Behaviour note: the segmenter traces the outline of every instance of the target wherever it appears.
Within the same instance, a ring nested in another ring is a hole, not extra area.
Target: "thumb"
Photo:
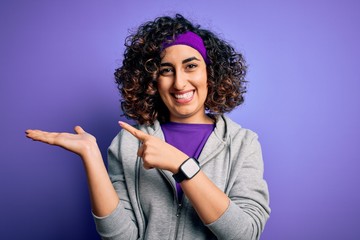
[[[85,132],[82,127],[78,126],[74,126],[76,127],[74,129],[77,134],[80,134],[85,133]]]

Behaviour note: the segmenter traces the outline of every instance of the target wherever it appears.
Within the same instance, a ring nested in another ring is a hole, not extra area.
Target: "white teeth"
[[[175,94],[175,98],[180,99],[187,99],[192,97],[193,93],[193,91],[189,91],[191,92],[188,92],[184,94]]]

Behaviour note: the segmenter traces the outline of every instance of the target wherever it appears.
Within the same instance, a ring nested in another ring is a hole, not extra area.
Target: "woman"
[[[80,127],[75,127],[76,134],[62,133],[50,133],[37,130],[27,130],[27,137],[50,144],[61,146],[81,156],[88,179],[93,213],[98,232],[105,239],[258,239],[270,214],[267,185],[263,178],[263,165],[260,146],[256,134],[249,130],[242,128],[222,114],[230,111],[243,102],[246,68],[244,59],[227,43],[211,32],[191,23],[180,14],[173,17],[161,17],[140,26],[137,32],[128,38],[122,66],[115,73],[117,84],[123,98],[121,104],[124,114],[138,123],[135,127],[120,121],[119,125],[124,129],[116,136],[108,150],[108,173],[105,167],[95,138]]]

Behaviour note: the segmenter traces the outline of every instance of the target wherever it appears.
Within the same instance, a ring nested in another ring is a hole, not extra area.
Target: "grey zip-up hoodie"
[[[241,127],[227,117],[221,115],[217,120],[215,129],[207,141],[198,159],[202,170],[230,199],[230,204],[227,210],[215,222],[204,225],[186,197],[179,203],[176,196],[175,183],[171,172],[157,169],[145,170],[142,165],[141,159],[136,155],[140,142],[129,133],[123,130],[114,139],[108,150],[108,170],[111,181],[120,198],[120,202],[116,209],[109,215],[105,217],[94,217],[97,230],[103,239],[139,239],[160,240],[164,239],[177,240],[209,239],[240,240],[259,239],[270,213],[268,189],[263,176],[263,163],[261,149],[255,133]],[[152,126],[140,126],[139,129],[160,139],[164,139],[159,121]]]

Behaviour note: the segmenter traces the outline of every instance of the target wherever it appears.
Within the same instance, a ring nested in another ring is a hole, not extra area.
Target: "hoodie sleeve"
[[[102,239],[116,240],[125,239],[123,240],[138,239],[138,229],[135,216],[130,199],[124,171],[124,167],[120,152],[121,150],[121,142],[123,138],[123,132],[120,132],[112,142],[108,150],[108,172],[113,185],[120,199],[118,206],[114,211],[107,216],[103,217],[98,217],[93,214],[94,219],[97,230]]]
[[[269,196],[267,184],[263,178],[263,163],[261,147],[256,134],[246,129],[247,132],[243,138],[236,138],[235,136],[231,142],[231,147],[235,153],[231,158],[231,167],[227,194],[230,199],[230,203],[228,208],[219,219],[214,222],[207,225],[210,230],[220,239],[234,239],[239,240],[259,239],[270,213],[269,202]]]

